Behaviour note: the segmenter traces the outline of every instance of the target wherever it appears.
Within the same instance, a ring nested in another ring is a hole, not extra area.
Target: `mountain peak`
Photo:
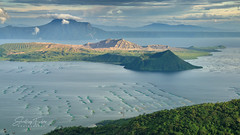
[[[154,54],[153,54],[148,58],[134,61],[134,62],[126,64],[125,67],[125,68],[135,70],[145,71],[164,72],[169,72],[186,70],[200,68],[202,67],[195,66],[181,59],[172,52],[169,50],[166,51],[162,52],[158,52]]]
[[[70,24],[79,23],[83,23],[81,22],[77,22],[76,20],[70,19],[54,19],[49,23],[47,24],[56,24],[54,25],[59,24]]]
[[[77,22],[76,20],[70,19],[55,19],[50,22],[44,25],[37,27],[40,29],[40,33],[37,35],[43,39],[69,39],[67,40],[76,39],[94,39],[95,37],[99,37],[105,35],[106,33],[106,32],[97,28],[91,26],[91,24],[87,22]]]
[[[126,40],[122,39],[106,39],[108,40],[104,40],[96,43],[88,43],[83,46],[85,46],[89,48],[106,48],[121,49],[136,49],[140,48],[138,49],[142,48],[142,47],[136,44]]]
[[[156,53],[150,56],[150,58],[157,58],[161,57],[165,55],[170,55],[175,56],[175,55],[172,51],[168,50],[165,51]]]
[[[199,26],[191,25],[182,24],[174,25],[169,24],[155,23],[151,23],[153,24],[146,25],[142,27],[139,28],[139,29],[147,31],[207,31],[211,30],[211,28],[207,28]]]

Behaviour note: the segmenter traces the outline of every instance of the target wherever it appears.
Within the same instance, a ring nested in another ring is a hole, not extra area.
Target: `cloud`
[[[232,4],[221,5],[213,6],[209,6],[204,8],[205,10],[218,9],[223,9],[236,7],[237,9],[240,5],[240,3],[236,3]]]
[[[120,14],[124,12],[121,10],[109,10],[107,13],[111,15],[118,14]]]
[[[121,14],[122,12],[122,10],[117,10],[116,12],[117,14]]]
[[[0,8],[0,20],[2,24],[8,19],[9,19],[9,16],[6,11],[2,8]]]
[[[237,1],[235,0],[208,0],[209,3],[221,3],[226,2]]]
[[[141,0],[135,1],[137,0],[12,0],[12,2],[19,3],[26,3],[35,5],[38,4],[50,4],[67,5],[113,5],[124,6],[131,5],[135,3],[148,2],[155,2],[170,1],[168,0]]]
[[[68,21],[64,19],[62,20],[62,24],[69,24],[69,21]]]
[[[236,0],[11,0],[11,2],[18,3],[26,3],[34,5],[42,4],[46,4],[63,5],[106,5],[125,6],[130,6],[145,5],[154,6],[150,3],[172,3],[193,5],[196,4],[209,2],[207,3],[216,3],[231,2],[238,1]]]
[[[38,24],[41,20],[43,24],[50,20],[45,18],[57,19],[61,19],[61,24],[67,24],[68,19],[80,20],[84,17],[84,20],[93,24],[110,25],[127,25],[129,26],[142,25],[146,24],[150,22],[162,22],[164,21],[169,22],[174,21],[184,23],[200,23],[211,22],[215,20],[219,22],[228,21],[234,21],[238,19],[231,16],[239,13],[237,7],[240,3],[239,0],[9,0],[9,5],[22,3],[26,6],[26,10],[23,10],[16,6],[12,6],[12,8],[8,8],[8,12],[14,20],[18,20],[22,19],[22,23],[26,23],[25,18],[31,18],[42,17],[35,19]],[[210,10],[212,9],[223,9],[221,10]],[[31,25],[36,26],[35,23]],[[235,6],[237,8],[231,8]],[[15,13],[14,11],[20,11]],[[19,23],[21,22],[15,21]]]
[[[31,34],[33,35],[37,35],[40,31],[41,30],[37,27],[35,27],[34,30],[35,31]]]
[[[79,20],[77,21],[82,20],[82,18],[75,16],[73,16],[69,14],[46,14],[38,16],[41,18],[45,18],[58,19],[66,19]]]
[[[98,5],[115,6],[164,6],[169,4],[178,4],[185,5],[183,4],[189,5],[193,5],[206,2],[207,0],[12,0],[12,2],[17,3],[25,3],[33,5],[44,5],[48,4],[57,5]],[[214,1],[215,4],[216,2],[216,0],[209,0],[210,1]]]

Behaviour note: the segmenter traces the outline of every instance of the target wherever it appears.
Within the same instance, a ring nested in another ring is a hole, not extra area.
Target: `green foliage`
[[[197,59],[198,57],[205,56],[209,56],[212,54],[210,52],[206,52],[193,50],[188,49],[190,50],[178,51],[174,51],[174,55],[175,54],[182,59],[186,60],[191,59]]]
[[[197,47],[193,46],[186,48],[182,50],[178,50],[174,51],[175,54],[181,58],[185,60],[190,59],[195,59],[201,56],[208,56],[212,55],[211,52],[220,52],[219,48],[220,49],[222,49],[226,48],[225,46],[221,45],[217,46],[209,47]]]
[[[6,55],[6,50],[5,49],[0,47],[0,57],[1,57],[5,55]]]
[[[95,125],[99,126],[112,125],[118,125],[119,126],[129,123],[131,120],[131,118],[127,119],[123,119],[115,120],[105,120],[100,122]]]
[[[89,54],[81,53],[68,53],[56,51],[38,51],[34,52],[21,54],[16,54],[8,55],[7,58],[11,61],[26,61],[30,62],[39,61],[81,61],[86,57],[90,57],[90,55]]]
[[[93,127],[95,128],[77,127],[71,127],[58,129],[51,132],[45,135],[91,135],[95,134],[100,135],[152,135],[156,134],[161,135],[198,135],[211,134],[215,135],[240,134],[240,99],[227,102],[219,103],[208,103],[197,105],[182,107],[176,109],[159,111],[151,114],[143,115],[136,117],[124,120],[124,119],[113,121],[101,122],[103,126]]]
[[[1,45],[1,48],[5,49],[7,52],[12,52],[10,51],[17,52],[22,52],[35,51],[35,50],[43,48],[45,46],[47,46],[43,44],[31,43],[9,43]]]
[[[139,59],[140,59],[139,57],[131,56],[125,56],[114,54],[107,53],[107,54],[100,55],[92,57],[85,58],[84,61],[102,62],[116,64],[125,65],[126,63],[130,63]]]

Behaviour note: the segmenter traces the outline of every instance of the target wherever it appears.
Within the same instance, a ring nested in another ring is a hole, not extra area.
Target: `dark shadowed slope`
[[[150,56],[140,59],[136,60],[131,63],[126,64],[125,67],[126,69],[130,69],[135,70],[144,71],[169,72],[186,70],[200,68],[202,67],[192,65],[189,63],[181,59],[169,50],[165,51],[156,53]]]

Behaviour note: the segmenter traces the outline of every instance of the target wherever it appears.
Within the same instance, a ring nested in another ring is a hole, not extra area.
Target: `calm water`
[[[240,48],[233,48],[235,45],[231,47],[223,50],[223,52],[213,53],[213,56],[200,58],[195,60],[188,60],[193,64],[205,67],[202,69],[173,73],[161,73],[139,72],[124,69],[122,66],[107,64],[84,62],[40,62],[36,63],[0,61],[0,123],[1,135],[3,128],[7,128],[10,133],[14,131],[18,135],[39,135],[50,131],[59,126],[72,126],[77,125],[92,126],[97,122],[108,119],[116,119],[136,116],[143,113],[150,113],[159,110],[207,102],[227,101],[231,99],[240,98],[240,64]]]

